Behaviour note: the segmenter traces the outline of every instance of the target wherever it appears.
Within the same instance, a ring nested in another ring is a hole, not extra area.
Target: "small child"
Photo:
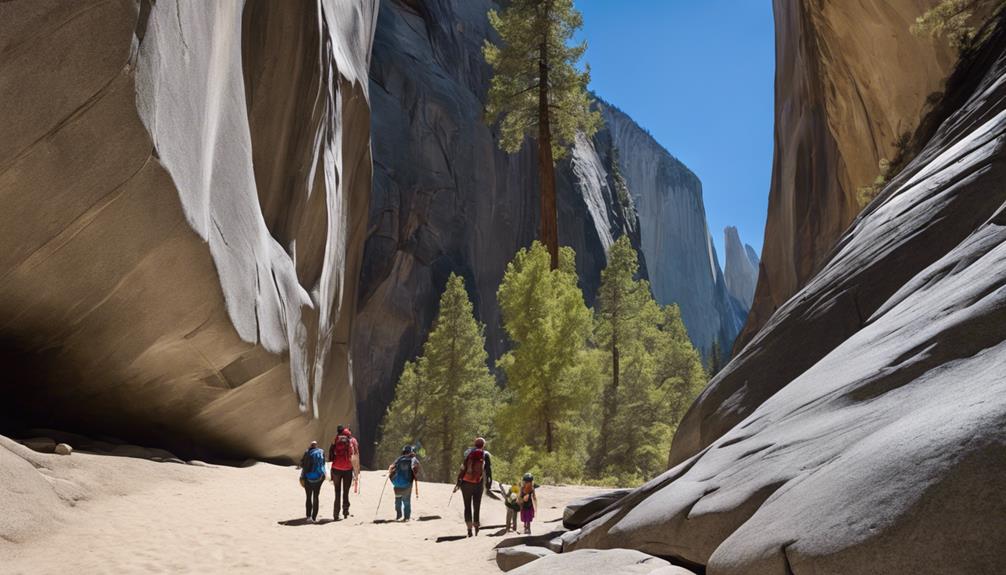
[[[512,484],[510,488],[503,493],[504,503],[507,511],[505,532],[517,532],[517,517],[521,507],[519,500],[519,490],[520,488],[518,484]]]
[[[531,532],[531,523],[535,515],[537,504],[534,482],[534,476],[530,473],[526,473],[523,477],[519,498],[521,507],[520,513],[522,521],[524,525],[524,533],[529,535]]]

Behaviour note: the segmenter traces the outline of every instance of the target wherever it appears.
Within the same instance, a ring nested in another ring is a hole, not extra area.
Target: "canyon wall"
[[[822,268],[786,303],[705,389],[680,424],[672,448],[670,470],[600,511],[580,529],[563,537],[563,551],[585,548],[631,548],[701,569],[709,575],[795,575],[815,573],[997,573],[1006,570],[1005,525],[1006,399],[1006,329],[1006,187],[1006,31],[1002,20],[989,42],[957,63],[930,118],[941,119],[918,153],[840,237]],[[860,4],[862,18],[832,22],[832,34],[851,33],[869,19],[869,4]],[[799,138],[776,142],[783,154],[807,144]],[[791,30],[780,27],[781,45],[792,46]]]
[[[754,301],[744,329],[735,347],[740,350],[768,320],[770,316],[823,266],[838,239],[862,207],[857,198],[858,188],[872,184],[880,172],[879,161],[895,159],[900,141],[911,135],[938,97],[954,57],[945,40],[917,37],[909,31],[914,19],[935,3],[931,0],[865,0],[861,2],[839,2],[831,0],[774,0],[776,36],[775,151],[760,275]]]
[[[4,370],[2,424],[58,427],[169,447],[184,455],[290,457],[298,455],[307,440],[325,435],[356,416],[348,348],[371,183],[368,89],[370,47],[378,9],[376,1],[292,3],[123,0],[99,3],[21,1],[0,4],[0,216],[4,255],[0,261],[0,359]]]

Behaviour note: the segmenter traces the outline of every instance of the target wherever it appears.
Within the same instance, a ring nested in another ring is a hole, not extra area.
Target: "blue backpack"
[[[302,472],[303,478],[308,481],[314,482],[325,479],[325,461],[323,451],[319,448],[314,448],[308,450],[304,455],[301,462]]]
[[[410,486],[414,479],[412,466],[414,457],[410,455],[402,455],[395,462],[391,480],[394,487],[399,488],[405,488]]]

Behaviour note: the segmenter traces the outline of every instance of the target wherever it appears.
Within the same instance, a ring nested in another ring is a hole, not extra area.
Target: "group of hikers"
[[[468,537],[477,536],[480,528],[480,513],[483,494],[493,488],[491,455],[485,448],[485,440],[479,436],[464,452],[452,495],[460,490],[464,507],[464,517]],[[351,484],[357,493],[360,468],[358,443],[348,427],[339,425],[328,452],[328,460],[331,465],[330,476],[335,485],[334,520],[339,521],[340,501],[343,519],[349,516],[349,496]],[[395,499],[396,521],[409,521],[411,517],[411,501],[413,490],[418,500],[422,468],[414,445],[405,445],[399,457],[388,467],[388,477],[393,487]],[[516,531],[518,515],[523,525],[525,534],[530,534],[531,524],[538,506],[533,475],[527,472],[519,483],[506,490],[501,483],[500,490],[507,513],[505,532]],[[317,521],[320,489],[326,478],[326,459],[323,451],[314,440],[302,456],[300,481],[306,493],[306,519],[312,522]]]

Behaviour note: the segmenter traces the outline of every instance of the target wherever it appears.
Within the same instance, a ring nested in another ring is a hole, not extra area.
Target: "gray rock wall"
[[[288,457],[297,455],[305,442],[354,417],[348,345],[370,185],[368,63],[377,5],[372,1],[268,4],[264,2],[212,3],[166,0],[155,2],[13,2],[0,5],[0,141],[0,237],[8,248],[0,262],[0,358],[5,370],[3,422],[69,428],[169,446],[180,453]]]
[[[728,293],[741,304],[745,311],[750,309],[754,295],[760,262],[752,247],[742,243],[737,229],[733,226],[725,228],[725,254],[724,275]]]

